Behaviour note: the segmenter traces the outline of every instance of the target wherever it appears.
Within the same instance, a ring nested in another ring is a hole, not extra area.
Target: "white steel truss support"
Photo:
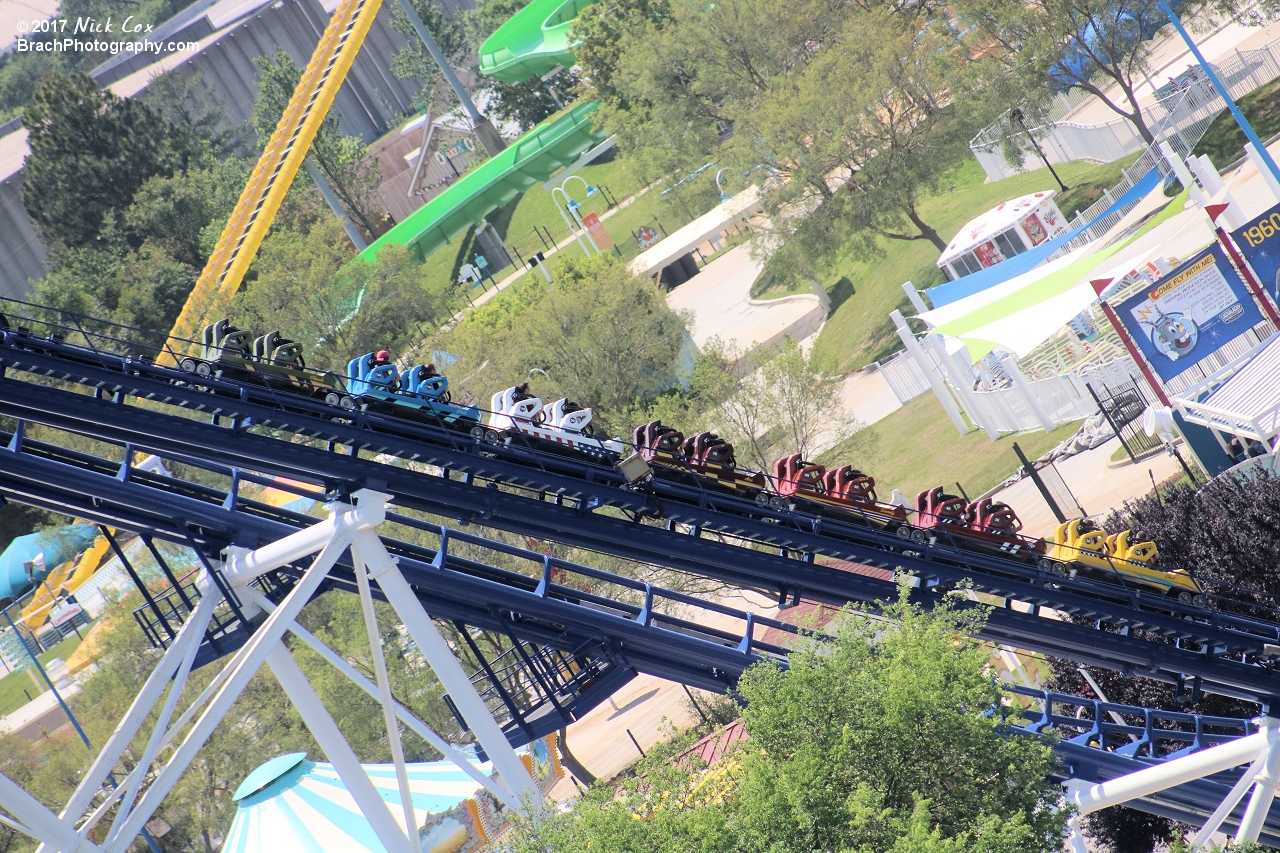
[[[355,535],[351,548],[358,560],[367,567],[370,579],[376,580],[450,697],[514,796],[522,802],[536,802],[539,796],[534,780],[519,758],[442,635],[400,572],[394,559],[377,536],[373,532]]]
[[[1272,718],[1263,718],[1263,731],[1271,735],[1271,747],[1266,754],[1264,763],[1256,778],[1254,789],[1238,830],[1236,840],[1241,841],[1257,842],[1267,815],[1275,798],[1277,787],[1280,782],[1280,746],[1276,745],[1280,738],[1275,735],[1280,726],[1280,720]]]
[[[200,647],[199,641],[194,639],[188,643],[180,665],[170,686],[168,695],[142,755],[136,764],[144,770],[137,774],[130,774],[131,778],[125,782],[125,791],[120,808],[107,836],[108,843],[117,837],[116,829],[123,824],[134,804],[143,781],[160,748],[160,742],[167,729],[178,700],[182,692]],[[200,637],[204,635],[218,601],[219,596],[209,595],[201,598],[184,628],[191,627],[194,632],[192,637]],[[81,829],[82,833],[87,831],[92,824],[87,824]]]
[[[512,810],[519,810],[520,804],[500,780],[485,774],[473,764],[455,747],[446,741],[405,707],[397,702],[393,704],[398,718],[405,726],[425,740],[448,760],[452,762]],[[316,652],[372,698],[379,699],[380,694],[377,687],[319,639],[304,628],[294,623],[288,630]],[[263,596],[254,592],[254,603],[269,613],[275,607]]]
[[[1252,785],[1253,792],[1237,830],[1236,841],[1257,841],[1280,784],[1280,720],[1268,717],[1258,719],[1259,729],[1257,733],[1202,750],[1181,758],[1165,762],[1100,783],[1092,784],[1077,780],[1066,782],[1066,799],[1082,815],[1169,789],[1249,762],[1250,766],[1194,838],[1192,849],[1203,847],[1237,806]],[[1073,847],[1081,840],[1073,823],[1071,841]]]
[[[388,495],[363,489],[353,495],[355,505],[329,504],[330,518],[257,549],[229,548],[222,574],[250,613],[266,612],[266,619],[176,720],[172,720],[207,629],[223,597],[208,572],[198,581],[203,596],[146,682],[121,723],[86,774],[61,815],[55,815],[6,777],[0,774],[0,805],[13,819],[0,815],[0,822],[40,839],[42,850],[70,853],[125,853],[254,676],[265,663],[271,669],[387,850],[408,853],[418,850],[418,832],[398,721],[415,731],[509,807],[519,810],[523,801],[537,797],[537,786],[377,535],[376,528],[385,520]],[[369,581],[376,580],[491,760],[498,774],[492,779],[393,699]],[[402,805],[399,816],[379,795],[354,752],[284,644],[284,634],[291,631],[382,704]],[[348,548],[355,573],[378,683],[372,683],[295,622],[298,615]],[[315,557],[280,605],[274,605],[249,585],[262,575],[310,556]],[[157,705],[159,714],[138,762],[121,782],[110,778],[113,769]],[[101,847],[87,840],[86,833],[109,813],[117,801],[122,804]],[[183,732],[187,732],[149,785],[143,788],[155,760]],[[76,824],[109,779],[112,784],[102,801],[77,830]]]
[[[419,853],[421,844],[417,844],[417,829],[411,816],[407,829],[400,826],[370,780],[358,758],[289,651],[281,642],[276,642],[267,655],[267,663],[336,771],[388,853]],[[410,815],[414,814],[410,800]]]
[[[410,833],[409,840],[412,846],[415,836],[415,814],[396,712],[383,650],[381,637],[365,565],[359,559],[353,550],[354,567],[362,610],[370,645],[370,651],[375,673],[388,741],[396,772],[398,787],[401,797],[405,825]]]
[[[385,848],[404,853],[419,848],[419,834],[398,722],[419,734],[507,806],[519,810],[524,799],[538,796],[538,788],[453,653],[375,532],[387,515],[388,495],[361,489],[352,505],[330,502],[328,519],[256,549],[230,547],[222,574],[250,613],[266,612],[265,620],[176,721],[172,719],[213,614],[223,599],[209,573],[200,578],[201,599],[60,814],[56,815],[0,774],[0,806],[18,819],[0,821],[41,841],[41,849],[66,853],[125,853],[263,664],[270,667]],[[491,760],[498,776],[490,777],[393,699],[369,581],[376,580]],[[282,641],[289,630],[381,703],[402,802],[396,811],[381,799],[360,761]],[[296,618],[349,547],[377,679],[374,684],[298,624]],[[314,559],[278,606],[249,586],[260,576],[313,555]],[[111,779],[111,772],[156,707],[158,716],[139,760],[121,782]],[[100,848],[85,837],[118,802],[122,803]],[[157,758],[185,730],[186,734],[147,787],[142,788]],[[77,829],[77,822],[110,779],[111,785],[102,801]]]
[[[100,849],[91,842],[80,837],[75,830],[23,789],[7,777],[0,773],[0,807],[21,821],[20,830],[46,844],[50,844],[63,853],[89,853]]]
[[[339,528],[285,599],[226,666],[231,671],[223,686],[211,700],[208,707],[166,765],[155,778],[126,822],[117,833],[117,839],[106,848],[111,853],[124,853],[151,815],[176,784],[199,750],[226,714],[305,604],[311,599],[333,566],[350,542],[345,529]]]
[[[197,619],[193,618],[180,629],[178,635],[145,683],[124,717],[84,776],[59,816],[72,827],[105,783],[113,768],[148,716],[179,667],[188,647],[199,644],[205,628],[196,625]],[[217,603],[215,595],[209,595],[210,604],[207,610],[211,613]]]

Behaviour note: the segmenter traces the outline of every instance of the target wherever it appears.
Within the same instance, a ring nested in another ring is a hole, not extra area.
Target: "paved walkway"
[[[1246,51],[1260,48],[1280,37],[1280,22],[1266,27],[1252,27],[1229,21],[1208,33],[1192,33],[1203,55],[1212,63],[1221,64],[1234,58],[1237,50]],[[1188,66],[1195,64],[1195,60],[1181,38],[1175,34],[1158,42],[1152,47],[1151,70],[1144,82],[1140,74],[1139,103],[1145,110],[1156,101],[1152,85],[1157,89],[1187,70]],[[1096,97],[1090,99],[1065,120],[1081,124],[1095,124],[1108,122],[1121,117]],[[1108,98],[1127,107],[1127,103],[1117,85],[1106,90]]]
[[[797,339],[805,338],[814,332],[825,318],[825,312],[816,296],[805,295],[761,302],[750,300],[750,288],[763,269],[761,264],[753,258],[747,245],[741,245],[725,252],[702,268],[700,273],[667,294],[667,303],[675,311],[690,311],[694,319],[690,335],[700,349],[713,337],[736,342],[738,349],[745,352],[761,344],[770,343],[788,334]]]
[[[1152,476],[1158,484],[1179,474],[1182,470],[1177,460],[1163,452],[1135,464],[1129,463],[1117,468],[1110,468],[1110,457],[1121,445],[1115,437],[1096,448],[1055,463],[1056,468],[1082,508],[1090,516],[1106,516],[1112,510],[1122,507],[1125,502],[1149,493],[1152,488]],[[998,499],[1008,504],[1017,512],[1024,525],[1023,534],[1036,537],[1052,535],[1059,523],[1028,477],[997,493]],[[1080,515],[1072,509],[1061,507],[1068,517]]]

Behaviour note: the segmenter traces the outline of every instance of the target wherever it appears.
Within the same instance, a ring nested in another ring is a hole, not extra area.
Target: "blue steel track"
[[[776,596],[779,603],[874,604],[895,595],[893,583],[818,562],[829,556],[911,577],[913,600],[928,605],[964,583],[996,600],[981,639],[1270,705],[1280,691],[1280,678],[1262,647],[1280,641],[1269,607],[1254,606],[1249,617],[1193,606],[1102,582],[1048,575],[1024,563],[961,550],[954,542],[908,543],[865,526],[759,507],[744,500],[657,480],[647,492],[629,488],[611,468],[361,412],[340,413],[315,401],[209,379],[194,388],[185,374],[102,348],[91,349],[0,331],[0,415],[12,419],[0,438],[0,496],[139,534],[149,544],[164,540],[192,548],[209,567],[229,543],[253,548],[314,522],[314,518],[261,504],[238,494],[242,483],[271,484],[280,476],[314,485],[314,497],[339,499],[362,487],[383,491],[412,516],[392,513],[391,521],[433,545],[386,540],[427,611],[456,624],[469,644],[467,626],[497,632],[513,643],[501,659],[490,660],[472,643],[477,684],[499,714],[512,742],[524,742],[576,720],[640,671],[709,690],[730,690],[747,666],[768,658],[783,665],[793,626],[423,521],[416,513],[455,519],[688,572]],[[1103,780],[1160,759],[1158,751],[1116,749],[1115,736],[1140,741],[1140,734],[1104,722],[1059,746],[1066,776]],[[1150,797],[1138,807],[1192,823],[1210,813],[1232,782],[1227,774]],[[162,645],[189,610],[193,588],[176,580],[163,595],[151,596],[137,614],[140,624]],[[233,597],[200,651],[203,662],[230,652],[252,634]],[[97,456],[27,437],[28,424],[89,437],[107,445]],[[144,451],[204,472],[194,480],[143,474],[127,462]],[[278,599],[304,567],[295,565],[268,577],[260,588]],[[340,564],[326,588],[355,589],[350,564]],[[1206,722],[1184,714],[1172,722],[1202,733]],[[1262,840],[1280,844],[1280,823],[1269,820]],[[707,627],[712,615],[741,629]],[[470,545],[464,558],[450,547],[459,541]],[[1062,621],[1057,612],[1083,617],[1082,623]],[[512,559],[528,563],[524,572],[509,568]],[[478,548],[503,558],[475,558]],[[1083,707],[1092,700],[1056,697]],[[1042,724],[1068,725],[1059,714]]]

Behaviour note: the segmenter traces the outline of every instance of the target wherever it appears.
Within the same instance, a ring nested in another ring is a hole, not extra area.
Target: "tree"
[[[633,275],[624,264],[604,256],[590,261],[560,263],[555,269],[556,283],[525,325],[536,364],[544,369],[560,392],[599,407],[605,421],[675,380],[675,370],[686,335],[685,323],[668,308],[661,294],[646,277]]]
[[[829,375],[818,369],[809,353],[804,352],[793,339],[788,338],[780,352],[766,363],[763,369],[767,406],[773,422],[782,433],[781,450],[786,454],[797,453],[807,460],[815,455],[819,444],[824,438],[839,441],[863,426],[845,411],[842,399],[843,377]]]
[[[372,349],[404,350],[417,336],[414,318],[430,314],[431,303],[421,286],[421,272],[404,247],[388,245],[372,263],[352,260],[354,251],[336,219],[330,217],[314,225],[307,233],[277,230],[268,236],[251,270],[256,276],[234,299],[231,310],[235,322],[260,334],[275,330],[303,343],[316,366],[328,366],[344,373],[347,360]]]
[[[1053,92],[1081,88],[1093,95],[1118,115],[1129,121],[1148,144],[1156,140],[1137,90],[1150,79],[1153,36],[1170,21],[1156,0],[1117,3],[1112,0],[1089,0],[1066,2],[1059,0],[963,0],[956,8],[957,13],[980,26],[982,33],[1000,46],[1003,58],[1025,83],[1028,101],[1047,100]],[[1237,0],[1178,4],[1179,14],[1186,17],[1202,9],[1257,22],[1273,18],[1276,10],[1275,0],[1267,0],[1245,12]],[[1019,127],[1008,128],[1018,134]]]
[[[1161,564],[1191,568],[1208,591],[1218,594],[1214,606],[1274,619],[1276,596],[1280,591],[1280,530],[1274,510],[1280,497],[1280,479],[1265,477],[1256,480],[1216,479],[1197,489],[1179,486],[1129,502],[1104,522],[1109,533],[1131,528],[1138,538],[1157,542]],[[1109,702],[1226,717],[1249,718],[1260,713],[1258,705],[1209,693],[1201,694],[1196,701],[1171,685],[1094,668],[1086,669]],[[1115,807],[1085,817],[1086,830],[1112,853],[1147,853],[1175,833],[1170,821]],[[1049,689],[1069,694],[1091,696],[1095,693],[1075,663],[1055,660]]]
[[[725,166],[734,179],[760,185],[777,239],[758,245],[768,252],[784,247],[799,270],[850,245],[864,255],[877,252],[880,239],[925,240],[942,249],[946,242],[918,212],[918,200],[968,155],[967,141],[1007,107],[1015,78],[1001,64],[958,39],[942,22],[922,18],[921,13],[834,0],[783,3],[779,0],[730,0],[726,3],[677,5],[668,19],[621,35],[615,60],[605,65],[606,99],[598,121],[614,129],[656,174],[682,173],[711,160]]]
[[[780,350],[763,354],[746,354],[715,337],[706,343],[694,361],[694,368],[679,406],[668,400],[648,413],[647,419],[658,418],[688,433],[711,428],[733,443],[740,463],[767,472],[776,458],[797,453],[806,459],[816,456],[819,446],[832,444],[860,430],[863,425],[846,412],[841,397],[844,377],[827,375],[795,341],[788,338]]]
[[[347,213],[370,241],[381,234],[378,190],[382,177],[376,162],[367,157],[364,144],[358,139],[341,134],[337,111],[330,111],[318,129],[309,153]],[[253,61],[261,72],[258,97],[255,102],[252,122],[261,146],[265,146],[279,122],[301,78],[301,71],[288,53],[281,48],[271,57],[259,57]],[[298,180],[304,180],[300,171]]]
[[[593,409],[599,426],[616,430],[631,427],[630,417],[636,406],[676,384],[687,333],[684,320],[672,311],[648,279],[632,275],[625,265],[606,255],[590,259],[558,260],[552,269],[553,286],[531,276],[471,313],[457,326],[432,338],[432,347],[461,355],[456,383],[461,392],[472,383],[489,391],[528,380],[535,371],[541,374],[534,389],[548,401],[562,395]]]
[[[625,37],[639,37],[642,33],[659,30],[670,21],[672,13],[669,0],[604,0],[584,8],[571,29],[572,38],[576,41],[575,56],[582,70],[582,87],[591,98],[614,101],[624,96],[614,80],[619,68],[619,48]]]
[[[201,154],[201,148],[191,137],[172,133],[172,127],[152,108],[138,99],[122,99],[108,91],[100,93],[91,78],[81,73],[64,75],[53,72],[42,79],[33,100],[24,113],[24,124],[29,132],[23,195],[24,205],[44,241],[52,246],[85,247],[94,241],[107,219],[117,220],[142,185],[152,176],[170,175]]]
[[[57,268],[33,284],[34,298],[41,304],[158,333],[167,332],[178,315],[198,275],[198,270],[170,257],[160,245],[149,241],[137,249],[130,249],[122,238],[104,238],[100,247],[69,250],[61,254]],[[154,335],[143,335],[149,342],[155,344]]]
[[[443,73],[424,45],[408,18],[398,4],[391,11],[392,28],[406,36],[406,46],[394,57],[392,70],[401,80],[414,78],[427,82],[415,101],[424,110],[445,112],[457,103],[456,96],[448,86],[441,86]],[[468,65],[481,42],[469,43],[464,23],[447,15],[444,10],[432,0],[410,0],[414,9],[448,62],[455,67]],[[509,1],[477,11],[481,14],[475,21],[475,26],[483,27],[492,22],[495,30],[502,22],[498,19],[510,7],[510,15],[519,8]]]
[[[131,237],[141,242],[149,240],[162,247],[175,260],[198,270],[203,268],[248,178],[252,163],[246,160],[234,158],[212,164],[207,168],[182,170],[169,177],[156,176],[142,185],[123,217]]]
[[[1067,812],[1057,810],[1062,790],[1049,778],[1056,762],[1048,743],[1001,732],[1011,708],[1002,702],[1002,689],[988,674],[989,648],[963,637],[975,628],[973,613],[944,608],[927,613],[906,604],[905,597],[885,608],[888,621],[874,620],[848,609],[837,622],[832,638],[800,642],[785,669],[768,662],[751,667],[739,683],[748,740],[706,774],[694,759],[675,760],[669,749],[642,763],[637,774],[616,788],[598,785],[567,814],[551,816],[512,835],[516,853],[589,850],[605,853],[712,851],[719,853],[800,853],[847,851],[1047,853],[1061,849]]]

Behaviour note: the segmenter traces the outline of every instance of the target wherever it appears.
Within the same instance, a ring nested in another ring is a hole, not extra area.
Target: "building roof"
[[[997,207],[987,211],[965,224],[948,245],[938,261],[939,265],[947,263],[975,247],[989,240],[1018,222],[1040,205],[1054,197],[1055,191],[1047,190],[1026,195],[1002,203]]]
[[[270,760],[249,775],[236,792],[238,810],[222,849],[228,853],[269,853],[276,850],[307,851],[311,853],[385,853],[385,849],[331,764],[306,760],[306,753],[295,753]],[[481,785],[449,761],[407,765],[416,823],[420,828],[431,815],[448,812],[476,795]],[[403,826],[404,818],[394,764],[370,764],[363,767],[383,799],[389,803],[392,816]],[[474,842],[459,821],[456,834]],[[472,761],[486,774],[491,773],[491,764]],[[423,844],[424,853],[438,846]]]

